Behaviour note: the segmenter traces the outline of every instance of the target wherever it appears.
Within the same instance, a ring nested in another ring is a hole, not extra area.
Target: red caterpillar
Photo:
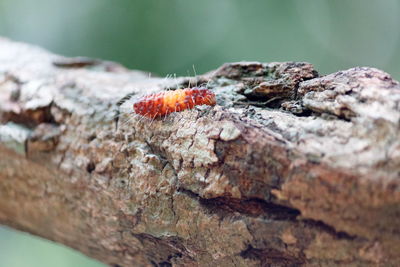
[[[216,104],[215,94],[209,90],[204,88],[187,88],[185,89],[180,89],[172,91],[166,91],[158,93],[151,94],[144,96],[139,99],[133,104],[133,108],[135,113],[146,117],[153,118],[169,114],[169,113],[182,111],[187,109],[191,109],[197,105],[207,105],[212,106]]]

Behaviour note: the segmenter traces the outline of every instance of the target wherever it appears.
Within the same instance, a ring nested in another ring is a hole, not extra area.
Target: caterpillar
[[[169,114],[173,112],[177,112],[192,108],[198,105],[205,105],[214,106],[216,102],[215,94],[211,91],[205,88],[198,88],[193,88],[178,89],[173,91],[165,91],[151,94],[143,96],[136,100],[133,104],[134,113],[141,115],[145,117],[154,118]]]

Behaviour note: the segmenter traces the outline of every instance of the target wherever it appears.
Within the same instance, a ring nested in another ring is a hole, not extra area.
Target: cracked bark
[[[28,45],[0,39],[0,203],[0,223],[65,244],[105,263],[116,266],[218,266],[377,265],[394,266],[400,261],[400,181],[400,85],[387,74],[374,68],[355,68],[320,77],[311,64],[295,62],[271,63],[246,62],[225,64],[219,69],[197,77],[183,77],[176,79],[150,78],[146,73],[128,70],[115,63],[83,58],[65,58]],[[125,112],[115,119],[118,102],[126,96],[174,88],[176,81],[181,86],[205,82],[217,95],[217,106],[199,108],[171,114],[164,119],[142,120]]]

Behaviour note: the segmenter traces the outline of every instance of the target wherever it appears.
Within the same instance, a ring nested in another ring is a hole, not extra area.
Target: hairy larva
[[[154,118],[169,114],[169,113],[182,111],[187,109],[191,109],[198,105],[207,105],[212,106],[216,104],[215,94],[211,91],[205,88],[187,88],[185,89],[179,89],[172,91],[165,91],[151,94],[143,96],[136,100],[133,104],[134,113],[145,117]]]

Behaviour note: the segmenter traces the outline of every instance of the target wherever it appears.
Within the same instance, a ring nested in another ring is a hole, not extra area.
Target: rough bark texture
[[[387,74],[374,68],[355,68],[320,77],[311,64],[295,62],[273,63],[246,62],[225,64],[217,70],[198,77],[172,79],[150,78],[146,73],[128,70],[118,64],[83,58],[64,58],[27,45],[0,38],[0,223],[65,244],[108,264],[116,266],[253,266],[381,265],[394,266],[400,263],[400,85]],[[129,94],[142,94],[173,88],[176,81],[183,87],[195,81],[199,83],[208,82],[208,87],[216,93],[218,104],[214,107],[204,107],[171,114],[165,118],[152,121],[122,112],[118,120],[114,119],[119,100]]]

